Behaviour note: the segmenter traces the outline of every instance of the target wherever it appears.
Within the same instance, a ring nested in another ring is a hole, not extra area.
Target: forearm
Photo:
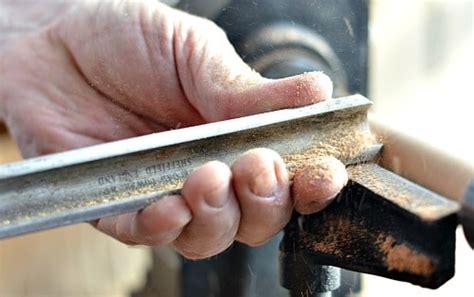
[[[38,30],[52,22],[57,17],[65,13],[80,1],[54,0],[39,1],[27,0],[0,0],[0,51],[13,39],[20,37],[24,34]]]

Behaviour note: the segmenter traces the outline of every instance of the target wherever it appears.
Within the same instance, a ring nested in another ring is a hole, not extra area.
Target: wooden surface
[[[150,249],[144,248],[128,247],[98,232],[87,224],[82,224],[0,241],[0,296],[5,297],[57,297],[61,296],[82,297],[97,297],[101,296],[124,297],[142,285],[150,262]],[[0,134],[0,163],[10,162],[20,159],[20,155],[15,145],[6,134]]]
[[[470,180],[474,177],[474,165],[461,159],[449,154],[438,148],[412,136],[405,132],[386,125],[382,120],[374,115],[371,115],[370,121],[372,130],[382,142],[384,146],[382,153],[381,165],[386,168],[416,183],[453,200],[462,201]]]

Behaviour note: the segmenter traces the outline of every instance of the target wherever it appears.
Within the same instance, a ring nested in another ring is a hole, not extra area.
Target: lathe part
[[[305,260],[305,266],[324,265],[331,265],[355,271],[374,274],[393,279],[405,281],[429,288],[437,288],[450,279],[454,274],[455,231],[457,224],[457,215],[459,204],[421,187],[375,164],[357,164],[349,169],[351,181],[330,206],[321,212],[306,216],[295,215],[285,229],[285,235],[280,247],[282,260],[285,265],[281,271],[285,277],[285,270],[296,271],[302,268],[291,266],[299,264],[291,259],[297,255]],[[292,283],[282,279],[282,285]]]
[[[341,269],[337,267],[324,265],[307,265],[308,263],[312,263],[310,256],[303,253],[294,253],[293,258],[289,257],[280,257],[280,266],[287,268],[282,271],[281,278],[281,285],[290,291],[290,297],[305,296],[322,296],[317,293],[324,293],[331,292],[338,289],[341,284]]]

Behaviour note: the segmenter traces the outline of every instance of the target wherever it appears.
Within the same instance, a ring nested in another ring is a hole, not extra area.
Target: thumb
[[[240,86],[230,85],[222,92],[216,94],[216,104],[220,109],[215,112],[217,119],[223,119],[232,118],[280,109],[301,106],[311,104],[331,98],[333,85],[330,78],[321,72],[312,72],[286,78],[273,80],[271,79],[260,80],[252,86]]]
[[[263,77],[251,69],[238,55],[222,30],[213,23],[199,18],[193,19],[201,24],[194,26],[180,26],[181,30],[176,36],[176,44],[182,49],[176,51],[176,63],[181,83],[188,100],[200,113],[208,121],[216,121],[279,109],[305,105],[331,98],[333,86],[330,78],[321,72],[312,72],[281,79],[269,79]],[[187,25],[192,24],[187,17]]]

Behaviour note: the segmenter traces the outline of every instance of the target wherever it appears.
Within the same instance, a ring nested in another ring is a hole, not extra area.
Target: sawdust
[[[47,211],[37,211],[33,208],[26,212],[21,216],[16,216],[14,221],[30,221],[32,218],[36,219],[53,215],[65,212],[73,208],[89,208],[97,205],[106,204],[115,201],[138,197],[153,194],[161,194],[182,188],[184,182],[184,178],[182,179],[173,179],[167,182],[160,183],[159,185],[150,185],[126,190],[107,194],[108,195],[99,195],[91,199],[86,200],[82,199],[67,199],[67,207],[62,204],[52,204],[47,206]],[[0,225],[8,225],[12,222],[9,220],[4,220]]]
[[[346,251],[352,251],[352,246],[353,242],[361,239],[362,238],[369,238],[373,236],[368,230],[361,226],[353,223],[347,218],[343,218],[332,215],[325,218],[322,226],[318,233],[323,234],[325,236],[315,238],[314,234],[305,233],[303,237],[303,241],[305,245],[313,250],[313,251],[324,254],[331,254],[338,257],[351,258],[352,254]]]
[[[434,266],[432,262],[428,257],[413,250],[405,244],[397,244],[394,238],[390,236],[384,237],[380,236],[377,241],[381,251],[385,254],[385,263],[389,271],[393,271],[406,272],[414,274],[427,276],[433,273],[434,269]]]
[[[368,244],[374,244],[375,249],[380,251],[382,255],[381,261],[386,266],[388,271],[395,271],[409,273],[417,275],[428,276],[434,272],[434,265],[429,257],[411,249],[407,244],[398,244],[393,237],[382,232],[377,232],[371,231],[360,224],[351,221],[350,219],[338,217],[334,215],[328,215],[315,232],[310,233],[303,231],[301,232],[303,245],[317,253],[334,256],[347,259],[362,256],[366,251],[366,245],[362,246],[360,250],[357,249],[357,242],[365,242]]]
[[[350,160],[364,149],[376,143],[376,140],[367,127],[361,127],[360,119],[351,119],[337,123],[338,126],[329,127],[326,134],[320,136],[321,139],[313,139],[313,145],[301,152],[282,156],[285,163],[289,164],[288,169],[291,178],[293,177],[296,170],[305,164],[314,163],[319,157],[332,156],[344,162]]]
[[[97,197],[97,199],[89,200],[84,204],[80,206],[87,207],[93,206],[99,204],[105,204],[114,201],[120,200],[147,195],[154,194],[161,194],[172,191],[182,188],[184,182],[184,178],[182,179],[173,179],[167,182],[154,185],[149,185],[126,190],[104,196]],[[159,189],[159,191],[156,190]]]
[[[332,223],[330,228],[333,229],[328,232],[326,237],[317,242],[313,244],[313,250],[317,252],[328,254],[333,254],[337,256],[343,256],[343,251],[342,253],[343,246],[350,242],[351,237],[348,233],[352,234],[355,233],[359,233],[359,230],[352,225],[349,220],[344,218],[345,219],[334,220],[330,220],[335,223]]]
[[[314,159],[315,163],[304,164],[300,167],[295,170],[297,172],[303,172],[305,176],[306,175],[309,175],[311,179],[324,180],[331,181],[332,179],[332,168],[328,164],[324,162],[325,157],[318,157]]]

